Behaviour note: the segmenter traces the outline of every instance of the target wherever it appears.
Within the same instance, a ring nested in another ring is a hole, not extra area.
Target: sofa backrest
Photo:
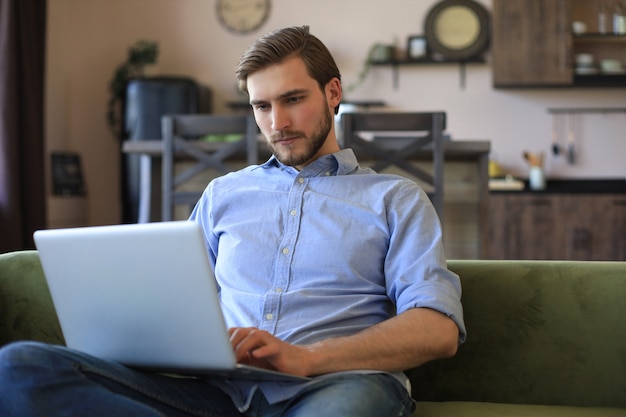
[[[455,357],[431,362],[409,371],[414,399],[430,401],[469,401],[586,406],[626,407],[626,268],[626,263],[607,262],[537,261],[498,261],[458,260],[449,262],[449,267],[461,277],[463,292],[462,300],[468,336]]]

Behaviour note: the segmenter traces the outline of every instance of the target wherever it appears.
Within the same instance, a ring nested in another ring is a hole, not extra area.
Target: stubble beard
[[[301,131],[297,131],[285,130],[272,135],[268,142],[274,156],[282,163],[289,166],[298,166],[303,165],[312,160],[324,144],[329,134],[332,127],[333,119],[328,111],[324,111],[316,130],[308,137]],[[292,151],[293,146],[277,145],[273,141],[284,137],[299,137],[297,141],[305,143],[305,149],[298,153]]]

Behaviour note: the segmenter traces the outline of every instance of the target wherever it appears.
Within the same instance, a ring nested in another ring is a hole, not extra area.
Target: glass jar
[[[613,18],[613,33],[616,35],[622,35],[626,34],[626,18],[624,14],[623,6],[618,2],[617,2],[614,9]]]
[[[604,3],[599,3],[598,8],[598,28],[597,32],[601,34],[606,34],[608,31],[608,8],[606,4]]]

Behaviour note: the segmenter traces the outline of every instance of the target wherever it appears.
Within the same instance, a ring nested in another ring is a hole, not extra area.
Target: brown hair
[[[292,57],[300,57],[304,62],[308,73],[318,84],[322,91],[331,79],[335,77],[341,80],[340,72],[331,54],[325,45],[316,37],[310,33],[308,25],[298,27],[288,27],[271,32],[258,39],[245,51],[237,65],[235,73],[239,88],[243,92],[247,93],[247,80],[248,76],[271,65],[278,64]],[[336,106],[335,113],[339,112]]]

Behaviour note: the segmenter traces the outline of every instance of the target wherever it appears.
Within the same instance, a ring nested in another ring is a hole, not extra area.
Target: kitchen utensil
[[[560,154],[559,138],[560,134],[559,127],[560,123],[560,116],[556,114],[552,114],[552,153],[556,156]]]
[[[544,158],[544,153],[542,152],[538,154],[532,153],[525,151],[524,151],[522,155],[523,157],[531,167],[541,167],[543,166]]]
[[[576,155],[575,154],[575,141],[576,119],[576,115],[572,114],[568,114],[568,139],[567,156],[569,164],[574,164]]]

